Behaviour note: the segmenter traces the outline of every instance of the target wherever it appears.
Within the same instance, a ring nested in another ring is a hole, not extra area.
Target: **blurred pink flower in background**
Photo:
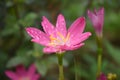
[[[44,31],[44,32],[36,28],[30,27],[26,28],[27,33],[33,38],[32,41],[34,42],[42,45],[46,47],[43,50],[43,52],[48,53],[52,53],[56,52],[60,53],[68,50],[74,50],[79,48],[84,45],[83,41],[87,39],[91,34],[92,33],[88,32],[83,33],[85,27],[86,21],[85,23],[85,18],[83,17],[81,17],[74,21],[74,22],[67,31],[66,27],[66,23],[63,15],[60,14],[57,19],[56,26],[56,27],[53,26],[45,16],[43,16],[43,21],[41,23],[43,27]]]
[[[40,76],[40,75],[35,73],[36,69],[34,65],[32,64],[27,71],[26,69],[25,71],[25,67],[22,65],[18,65],[16,68],[16,72],[11,71],[9,70],[5,71],[5,74],[12,80],[38,80]]]
[[[88,10],[88,16],[92,23],[96,33],[98,36],[102,36],[103,27],[104,19],[104,8],[99,9],[98,12],[95,8],[94,12],[90,12],[92,11]]]
[[[101,73],[99,77],[98,76],[97,80],[107,80],[107,78],[105,74],[103,73]]]

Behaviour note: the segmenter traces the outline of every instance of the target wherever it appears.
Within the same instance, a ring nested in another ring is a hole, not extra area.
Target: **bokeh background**
[[[75,80],[75,71],[77,71],[78,75],[78,80],[95,80],[96,76],[97,64],[97,55],[96,51],[97,49],[95,37],[95,33],[91,23],[87,15],[87,10],[89,9],[93,11],[95,8],[98,9],[102,7],[106,8],[105,9],[105,16],[103,32],[103,57],[102,70],[106,75],[109,73],[113,73],[117,74],[117,80],[120,80],[120,0],[0,0],[0,80],[9,80],[9,78],[4,74],[5,70],[12,70],[14,71],[15,66],[19,64],[24,64],[26,68],[31,64],[34,63],[37,67],[37,72],[41,74],[41,79],[39,80],[57,80],[58,78],[58,70],[57,59],[55,54],[45,54],[41,51],[43,47],[37,44],[30,41],[31,39],[25,31],[25,28],[31,26],[36,27],[42,30],[41,22],[42,16],[46,16],[54,25],[56,22],[57,15],[61,13],[62,14],[64,15],[67,23],[67,27],[69,27],[72,22],[77,18],[81,16],[85,16],[87,24],[86,25],[85,31],[89,31],[93,34],[92,35],[85,43],[86,45],[79,49],[79,50],[67,52],[64,56],[64,72],[66,80]],[[77,59],[76,65],[77,64],[76,68],[75,69],[74,62],[75,59]]]

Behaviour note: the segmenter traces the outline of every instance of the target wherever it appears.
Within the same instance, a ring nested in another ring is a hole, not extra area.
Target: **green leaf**
[[[48,68],[46,61],[36,61],[35,64],[39,73],[43,76],[45,76],[47,72],[47,68],[48,70],[47,66]]]
[[[43,56],[43,46],[39,45],[40,44],[32,43],[34,44],[34,48],[33,55],[35,57],[39,57],[39,58]]]
[[[105,47],[106,46],[108,52],[113,58],[116,62],[120,64],[120,57],[119,59],[120,53],[120,49],[112,46],[107,40],[105,43]]]
[[[35,13],[30,13],[28,14],[24,17],[24,18],[19,21],[19,23],[23,25],[24,27],[31,26],[34,24],[36,17],[37,19],[37,14]]]
[[[7,65],[5,66],[8,68],[16,66],[20,64],[26,63],[27,59],[26,57],[17,56],[15,57],[14,57],[8,61]]]

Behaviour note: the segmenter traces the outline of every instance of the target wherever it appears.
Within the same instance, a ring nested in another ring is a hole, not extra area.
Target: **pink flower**
[[[93,25],[93,26],[95,29],[97,35],[102,36],[103,25],[104,21],[104,8],[100,8],[102,9],[99,9],[97,12],[95,8],[94,12],[92,12],[88,10],[88,16],[91,21]]]
[[[24,69],[26,68],[22,65],[17,66],[16,68],[16,72],[10,71],[9,70],[5,71],[5,74],[12,80],[38,80],[40,76],[39,74],[35,74],[36,69],[34,65],[33,64],[29,67],[28,71]]]
[[[88,32],[83,33],[83,31],[85,27],[86,21],[85,23],[85,18],[83,17],[78,18],[70,27],[67,31],[66,27],[66,23],[63,15],[60,14],[57,19],[56,26],[56,27],[53,26],[45,16],[43,16],[43,21],[41,23],[43,27],[44,31],[44,32],[36,28],[31,27],[27,28],[26,29],[27,33],[33,38],[32,41],[34,42],[42,45],[46,47],[43,50],[43,52],[48,53],[52,53],[56,52],[60,53],[68,50],[73,50],[77,49],[85,44],[82,42],[85,41],[91,34],[92,33]]]
[[[107,78],[104,73],[101,73],[99,77],[98,76],[97,80],[107,80]]]

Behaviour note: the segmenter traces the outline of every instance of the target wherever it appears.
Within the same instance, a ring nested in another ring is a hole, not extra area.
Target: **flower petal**
[[[18,80],[18,78],[17,74],[13,72],[8,70],[9,71],[5,71],[5,74],[12,80]]]
[[[54,28],[54,27],[44,15],[43,17],[43,21],[41,23],[45,32],[49,35],[53,34]]]
[[[40,76],[39,74],[35,74],[35,76],[34,74],[31,80],[37,80],[41,77]]]
[[[56,30],[62,34],[64,36],[66,36],[67,31],[66,28],[66,23],[63,15],[60,14],[57,19],[56,28]]]
[[[91,36],[91,33],[90,32],[86,32],[82,34],[77,36],[71,40],[69,41],[71,41],[70,44],[70,45],[74,45],[79,44]]]
[[[94,13],[88,10],[88,16],[91,21],[93,25],[93,26],[98,33],[101,29],[101,23],[97,14],[97,13],[98,12]]]
[[[88,10],[88,16],[92,23],[94,28],[95,28],[96,33],[99,35],[103,34],[102,33],[103,24],[104,20],[104,8],[101,8],[98,12],[95,8],[94,13]]]
[[[104,8],[103,8],[99,9],[99,11],[97,13],[97,15],[101,24],[101,26],[103,26],[104,20]]]
[[[57,49],[56,49],[52,47],[45,47],[43,50],[44,53],[48,53],[48,54],[57,52]]]
[[[84,17],[81,17],[79,18],[75,21],[73,23],[68,30],[68,33],[70,33],[70,39],[74,38],[76,35],[80,35],[83,31],[85,27],[85,22],[86,24],[85,19]]]
[[[23,76],[26,75],[27,71],[26,72],[25,68],[22,64],[20,66],[19,64],[16,68],[16,71],[19,76]]]
[[[100,8],[98,11],[98,12],[95,13],[98,15],[104,15],[104,8]]]
[[[97,27],[98,21],[99,20],[97,15],[94,13],[88,10],[88,16],[93,24],[94,27]]]
[[[33,38],[32,41],[38,43],[42,45],[46,45],[45,46],[49,43],[49,39],[47,35],[38,29],[36,28],[28,27],[30,28],[26,28],[27,33]]]
[[[75,50],[83,46],[84,44],[85,43],[81,43],[76,45],[71,46],[67,46],[66,49],[67,50]]]
[[[98,76],[97,80],[107,80],[107,78],[105,74],[104,73],[100,73],[100,76]]]
[[[35,74],[36,68],[34,64],[33,64],[29,67],[28,71],[28,75],[31,76]]]

